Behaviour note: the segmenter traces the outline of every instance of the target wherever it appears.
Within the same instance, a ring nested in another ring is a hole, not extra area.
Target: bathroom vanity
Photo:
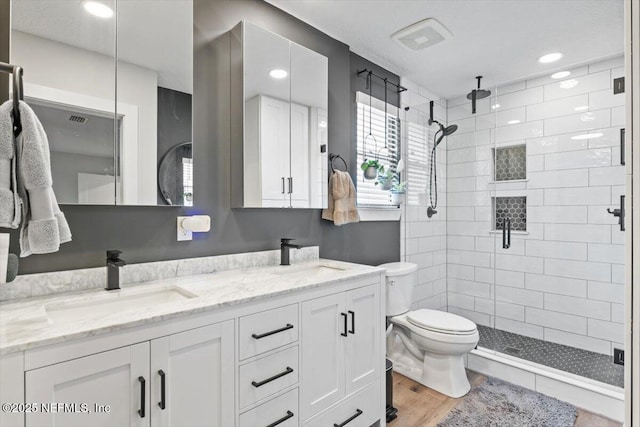
[[[318,259],[286,266],[264,266],[158,280],[114,291],[94,290],[10,301],[0,304],[0,401],[10,404],[0,416],[2,426],[96,426],[100,425],[137,426],[368,426],[384,418],[384,315],[383,269],[335,261]]]

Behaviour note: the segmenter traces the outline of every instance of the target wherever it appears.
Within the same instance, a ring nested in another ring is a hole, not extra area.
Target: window
[[[383,206],[396,207],[391,203],[390,192],[375,184],[377,180],[368,180],[364,178],[364,173],[360,166],[364,161],[378,159],[386,170],[396,170],[400,152],[400,123],[397,113],[397,107],[388,104],[386,122],[387,131],[386,150],[385,146],[385,124],[384,103],[374,97],[371,101],[371,110],[369,106],[369,96],[359,91],[356,98],[357,116],[357,202],[359,206]]]
[[[420,194],[428,194],[429,178],[430,156],[433,139],[433,130],[427,123],[421,124],[410,121],[406,121],[404,124],[407,136],[407,155],[404,156],[407,168],[406,179],[408,181],[407,192],[407,204],[416,205],[420,204],[419,197]]]

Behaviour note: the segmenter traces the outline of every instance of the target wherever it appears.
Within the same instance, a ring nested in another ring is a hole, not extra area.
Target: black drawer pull
[[[344,324],[344,333],[343,331],[340,335],[344,337],[347,337],[348,328],[347,325],[348,320],[347,319],[347,313],[341,313],[341,316],[343,316]]]
[[[261,334],[252,334],[253,339],[259,339],[275,334],[294,328],[295,327],[291,324],[287,324],[287,325],[279,329],[268,332]]]
[[[355,334],[355,315],[354,311],[349,310],[348,312],[351,316],[351,329],[347,331],[352,334]]]
[[[340,424],[338,424],[334,423],[334,427],[343,427],[361,415],[362,415],[363,411],[359,409],[357,409],[355,414]]]
[[[141,389],[141,400],[140,409],[137,411],[140,417],[141,418],[145,418],[146,396],[145,397],[146,382],[143,376],[139,376],[138,379]]]
[[[286,370],[269,378],[266,379],[259,382],[254,381],[253,380],[251,384],[256,388],[266,384],[275,380],[291,373],[295,370],[291,369],[293,368],[287,367]]]
[[[294,413],[290,411],[287,411],[287,413],[288,414],[272,423],[265,427],[274,427],[293,417],[294,415]]]
[[[166,405],[166,376],[164,371],[159,369],[158,374],[160,376],[161,382],[161,398],[159,403],[158,401],[158,406],[163,410],[165,409]]]

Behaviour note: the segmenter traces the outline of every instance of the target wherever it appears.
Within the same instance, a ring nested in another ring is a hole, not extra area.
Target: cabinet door
[[[371,285],[346,292],[346,307],[348,315],[348,338],[346,342],[346,393],[350,394],[366,386],[378,378],[384,361],[380,359],[381,329],[385,318],[381,315],[378,286]]]
[[[260,110],[260,146],[262,194],[263,206],[274,207],[289,207],[289,170],[290,156],[289,149],[290,131],[289,127],[290,113],[290,106],[288,102],[262,96]]]
[[[309,203],[309,176],[310,172],[309,145],[309,108],[302,105],[291,103],[291,175],[291,203],[293,207],[307,208],[312,207]]]
[[[234,379],[233,320],[218,324],[204,327],[153,340],[151,344],[151,405],[153,427],[177,427],[188,426],[227,427],[234,425]],[[162,399],[163,378],[164,376],[164,403]]]
[[[302,308],[301,346],[302,351],[301,388],[301,409],[302,419],[306,419],[341,399],[345,394],[345,342],[348,338],[341,335],[344,331],[344,312],[345,299],[344,292],[304,302]]]
[[[33,413],[26,414],[26,426],[36,426],[95,427],[130,426],[141,427],[150,425],[149,402],[149,343],[145,342],[29,371],[25,375],[25,402],[49,403],[53,402],[58,404],[54,411]],[[89,413],[82,413],[84,404]],[[62,408],[61,404],[69,405]]]

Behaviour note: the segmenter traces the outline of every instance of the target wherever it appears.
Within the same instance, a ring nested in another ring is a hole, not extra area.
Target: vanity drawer
[[[239,382],[240,408],[243,408],[280,391],[298,382],[299,371],[298,366],[298,345],[271,355],[250,362],[239,367]]]
[[[298,316],[298,303],[242,317],[239,320],[239,359],[243,360],[280,347],[298,340],[298,331],[299,327]]]
[[[304,423],[304,427],[324,427],[345,424],[345,427],[368,427],[379,420],[384,411],[380,401],[381,397],[380,381],[376,381],[367,387],[340,402],[334,406],[315,416]]]
[[[239,427],[255,427],[266,426],[291,427],[298,426],[298,389],[296,388],[255,408],[240,415],[239,422]]]

